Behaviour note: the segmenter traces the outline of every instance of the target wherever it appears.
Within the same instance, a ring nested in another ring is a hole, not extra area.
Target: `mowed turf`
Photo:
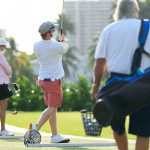
[[[61,134],[69,135],[84,136],[86,137],[84,130],[84,129],[82,121],[81,113],[79,112],[58,112],[57,115],[58,128],[58,132]],[[7,112],[6,121],[7,124],[12,125],[19,127],[28,129],[30,123],[37,123],[38,120],[41,114],[41,112],[23,112],[19,111],[17,115],[13,115],[9,113],[11,112]],[[106,127],[102,129],[101,135],[96,138],[102,137],[100,138],[113,138],[113,136],[112,132],[111,127]],[[41,129],[41,131],[51,133],[50,127],[48,121]],[[135,140],[135,136],[131,135],[128,135],[128,138],[134,140]],[[127,128],[128,120],[127,118],[126,128]]]

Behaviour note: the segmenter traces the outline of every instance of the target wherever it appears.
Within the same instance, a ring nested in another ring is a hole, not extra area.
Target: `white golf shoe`
[[[14,136],[14,134],[9,132],[10,131],[4,130],[0,132],[0,136]]]
[[[58,134],[56,135],[51,137],[50,142],[53,143],[67,143],[71,140],[68,138],[66,138]]]

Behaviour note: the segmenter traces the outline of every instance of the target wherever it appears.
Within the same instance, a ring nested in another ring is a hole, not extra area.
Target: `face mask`
[[[7,49],[3,49],[1,52],[2,52],[3,55],[4,53],[6,50]]]
[[[52,38],[55,39],[57,35],[57,32],[55,30],[52,34]]]

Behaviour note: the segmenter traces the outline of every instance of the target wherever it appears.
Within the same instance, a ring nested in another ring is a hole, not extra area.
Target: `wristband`
[[[64,40],[60,40],[62,41],[58,40],[58,42],[64,42]]]

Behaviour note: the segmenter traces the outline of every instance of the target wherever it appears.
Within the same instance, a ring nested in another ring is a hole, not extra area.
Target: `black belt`
[[[44,78],[44,81],[47,82],[51,82],[51,79],[49,78]]]
[[[126,77],[130,77],[134,75],[128,74],[124,74],[120,73],[110,72],[110,77],[119,76],[120,77],[124,77],[122,78]]]

